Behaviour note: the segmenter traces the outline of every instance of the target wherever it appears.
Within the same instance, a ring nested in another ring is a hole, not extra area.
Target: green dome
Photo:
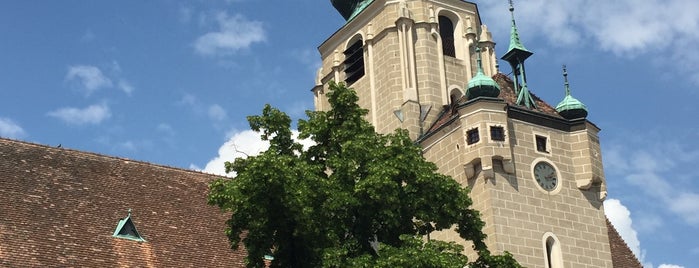
[[[474,99],[478,97],[498,97],[500,93],[500,89],[498,84],[490,77],[486,76],[483,71],[482,65],[482,61],[480,53],[481,52],[480,47],[477,46],[475,50],[477,55],[477,72],[475,76],[471,78],[467,85],[466,96],[469,100]]]
[[[566,95],[566,96],[556,107],[557,112],[562,116],[567,119],[585,118],[588,114],[586,106],[581,102],[570,95]]]
[[[569,84],[567,76],[568,76],[567,69],[565,65],[563,65],[564,84],[566,95],[562,101],[556,106],[556,111],[563,117],[567,119],[585,118],[588,114],[587,108],[583,103],[571,96]]]
[[[500,93],[500,89],[499,86],[492,78],[485,75],[480,68],[477,73],[468,83],[468,88],[465,96],[469,99],[473,99],[479,97],[498,97]]]
[[[374,0],[331,0],[331,3],[346,20],[349,20],[355,16],[370,4]]]

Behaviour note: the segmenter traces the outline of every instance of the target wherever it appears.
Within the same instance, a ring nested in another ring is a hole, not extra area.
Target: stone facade
[[[368,119],[380,133],[388,133],[397,128],[405,128],[423,146],[424,156],[437,165],[441,173],[451,176],[470,190],[474,208],[480,211],[486,224],[484,231],[488,236],[487,243],[491,250],[498,253],[509,250],[522,265],[529,267],[613,267],[606,219],[602,205],[606,192],[597,127],[584,118],[569,120],[562,117],[550,106],[534,96],[536,107],[531,109],[516,105],[516,91],[510,78],[498,73],[492,38],[481,21],[475,4],[459,0],[375,0],[369,6],[319,46],[322,62],[314,90],[316,110],[328,110],[329,106],[324,95],[330,81],[343,81],[345,77],[343,62],[345,48],[360,38],[364,41],[365,76],[348,85],[358,91],[360,106],[369,110]],[[464,98],[465,86],[477,71],[475,45],[481,46],[482,67],[486,76],[493,76],[502,89],[498,98],[478,98],[471,100]],[[438,16],[445,16],[454,23],[455,56],[446,56],[442,44],[445,37],[440,36]],[[558,181],[553,189],[545,190],[535,179],[533,166],[542,161],[553,167]],[[462,241],[454,231],[435,232],[431,237],[444,240]],[[492,127],[503,130],[504,140],[490,135]],[[474,132],[478,132],[478,141],[468,140]],[[537,144],[537,137],[545,140],[546,145]]]
[[[475,61],[474,51],[472,45],[475,41],[477,31],[481,26],[475,4],[458,0],[444,1],[381,1],[377,0],[323,43],[319,48],[322,60],[322,67],[318,70],[316,85],[313,90],[317,109],[324,110],[329,108],[326,100],[323,96],[328,87],[328,81],[344,81],[343,51],[359,37],[364,41],[365,75],[350,85],[361,96],[359,105],[370,110],[369,119],[381,133],[391,132],[398,127],[408,129],[414,139],[424,133],[430,122],[434,122],[442,106],[450,103],[451,94],[458,96],[463,95],[465,85],[475,72],[473,65]],[[444,57],[440,44],[439,27],[437,20],[439,16],[449,17],[455,23],[455,42],[456,57]],[[495,58],[492,48],[494,44],[486,32],[481,42],[486,50],[481,53],[491,67],[485,71],[487,75],[495,74]],[[426,119],[421,122],[420,117],[421,108],[426,115]],[[402,121],[398,118],[397,113],[402,114]]]

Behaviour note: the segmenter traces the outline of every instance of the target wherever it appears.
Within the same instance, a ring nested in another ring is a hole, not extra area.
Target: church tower
[[[499,72],[491,33],[482,23],[475,3],[458,0],[331,0],[332,4],[348,22],[319,46],[322,62],[313,92],[317,110],[328,110],[329,105],[324,95],[330,81],[343,82],[355,89],[359,97],[359,105],[369,110],[368,119],[380,133],[387,133],[403,127],[423,148],[424,156],[438,166],[439,172],[451,176],[470,190],[474,208],[480,211],[489,248],[495,253],[510,252],[525,267],[557,268],[562,267],[613,267],[606,222],[602,205],[606,192],[597,127],[586,119],[588,111],[584,104],[571,96],[567,73],[564,66],[563,88],[557,90],[565,91],[565,98],[554,108],[533,94],[527,81],[524,61],[534,53],[525,48],[520,39],[515,22],[514,8],[510,2],[512,28],[509,49],[502,59],[512,67],[512,78]],[[461,240],[454,231],[436,232],[430,237],[442,240]]]

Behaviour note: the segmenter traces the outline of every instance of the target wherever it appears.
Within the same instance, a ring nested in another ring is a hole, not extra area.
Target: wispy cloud
[[[165,123],[161,123],[157,125],[156,130],[162,133],[167,136],[174,136],[176,133],[172,126],[168,124]]]
[[[128,81],[124,80],[120,80],[118,83],[118,88],[128,95],[130,96],[134,90],[134,88]]]
[[[82,109],[78,108],[70,107],[61,108],[50,112],[47,115],[61,120],[69,124],[76,125],[82,125],[91,124],[95,125],[100,123],[105,120],[112,116],[109,107],[105,104],[95,104]]]
[[[684,266],[675,265],[671,264],[662,264],[657,267],[659,268],[684,268]]]
[[[180,6],[179,10],[178,11],[178,16],[181,23],[189,23],[191,20],[193,15],[193,11],[192,8],[184,6]]]
[[[688,151],[671,141],[663,140],[662,144],[656,145],[647,142],[644,146],[622,146],[618,144],[610,148],[605,149],[610,157],[605,159],[605,164],[609,173],[622,177],[629,184],[635,186],[644,194],[663,203],[668,210],[691,226],[699,226],[699,193],[695,192],[691,186],[694,181],[682,179],[685,177],[696,178],[697,174],[690,169],[684,170],[677,167],[690,167],[699,160],[699,151]],[[651,137],[646,140],[653,140]]]
[[[80,41],[85,42],[89,42],[93,41],[96,37],[96,36],[92,30],[91,29],[87,29],[83,35],[81,36]]]
[[[98,90],[103,88],[107,88],[112,87],[113,83],[108,77],[106,77],[100,69],[94,66],[86,65],[78,65],[74,66],[70,66],[66,75],[66,81],[77,83],[79,85],[80,89],[84,90],[86,95],[89,95]]]
[[[201,116],[207,116],[211,120],[217,122],[223,121],[228,118],[227,111],[220,104],[215,104],[207,105],[201,101],[194,95],[186,93],[176,103],[176,105],[185,107],[191,110],[195,114]]]
[[[25,130],[18,124],[12,120],[8,118],[6,118],[0,117],[0,137],[4,137],[9,138],[16,139],[24,137],[26,134]]]
[[[562,1],[532,0],[516,6],[516,19],[526,45],[526,40],[543,39],[555,46],[573,46],[588,45],[625,57],[647,56],[688,76],[699,85],[699,73],[694,72],[699,66],[699,55],[695,54],[693,44],[699,43],[699,16],[695,15],[699,7],[699,2],[691,0],[623,0],[611,1],[577,0]],[[494,18],[509,18],[506,2],[497,1],[486,1],[478,4],[482,12],[491,19],[487,20],[494,32],[508,33],[510,20]]]
[[[219,121],[226,119],[227,115],[227,113],[221,106],[217,104],[214,104],[209,106],[208,111],[208,115],[212,120]]]
[[[235,14],[231,16],[224,12],[221,12],[216,15],[216,20],[219,28],[215,31],[206,33],[198,38],[194,44],[195,51],[199,54],[209,56],[223,56],[232,54],[239,50],[248,48],[254,43],[266,41],[266,34],[262,22],[249,20],[239,14]]]
[[[122,91],[130,96],[134,91],[134,87],[130,82],[125,79],[121,78],[122,69],[117,61],[113,61],[111,65],[107,69],[106,73],[96,66],[88,65],[79,65],[69,66],[68,71],[66,75],[65,80],[74,85],[78,89],[84,92],[85,96],[89,96],[95,92],[102,89],[110,89],[115,88]]]

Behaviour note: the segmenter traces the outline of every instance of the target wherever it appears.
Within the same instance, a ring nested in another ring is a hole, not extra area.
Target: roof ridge
[[[12,139],[0,137],[0,143],[6,142],[9,143],[15,143],[22,144],[26,146],[31,146],[39,148],[45,148],[50,150],[59,151],[67,151],[73,154],[78,157],[86,157],[91,156],[110,159],[120,160],[152,167],[167,169],[170,169],[188,172],[190,173],[201,174],[217,178],[224,177],[219,175],[214,174],[195,170],[161,164],[153,163],[141,160],[136,160],[123,157],[115,156],[108,155],[94,152],[85,151],[63,147],[58,148],[44,144],[26,141]]]

